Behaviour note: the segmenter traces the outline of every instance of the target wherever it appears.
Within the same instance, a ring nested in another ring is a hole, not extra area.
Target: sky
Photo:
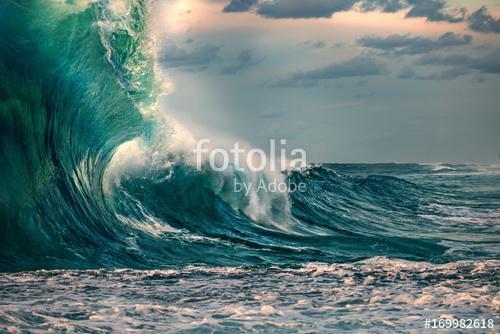
[[[304,148],[311,162],[448,162],[452,163],[469,162],[499,163],[500,150],[500,1],[436,0],[175,0],[158,2],[152,13],[153,29],[158,37],[158,60],[169,79],[169,93],[162,98],[162,109],[186,128],[196,138],[239,140],[257,148],[268,148],[270,139],[287,139],[287,149]]]

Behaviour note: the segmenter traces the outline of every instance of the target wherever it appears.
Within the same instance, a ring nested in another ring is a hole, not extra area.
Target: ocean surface
[[[93,332],[167,332],[231,333],[243,331],[289,333],[424,331],[424,319],[494,319],[497,331],[500,302],[499,286],[500,242],[500,165],[468,164],[313,164],[304,170],[283,172],[274,178],[306,185],[305,192],[253,192],[248,196],[233,191],[234,181],[272,180],[267,173],[195,170],[188,153],[174,144],[178,135],[157,105],[164,88],[154,53],[156,41],[147,28],[151,4],[147,1],[46,1],[29,0],[0,2],[0,201],[0,332],[44,331]]]

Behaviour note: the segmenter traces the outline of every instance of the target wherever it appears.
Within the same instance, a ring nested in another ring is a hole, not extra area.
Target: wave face
[[[351,262],[378,256],[439,263],[460,260],[498,258],[498,240],[500,169],[494,166],[462,165],[322,165],[280,176],[285,179],[306,184],[306,193],[266,195],[257,194],[249,200],[231,192],[230,183],[235,174],[198,172],[179,154],[167,150],[173,131],[156,110],[161,88],[156,73],[152,43],[147,30],[148,2],[137,0],[125,2],[122,8],[112,1],[51,2],[30,0],[21,2],[9,1],[0,3],[0,71],[3,79],[0,83],[0,226],[0,270],[119,268],[163,268],[193,264],[214,266],[293,265],[315,262]],[[139,155],[130,154],[138,146]],[[238,175],[255,178],[260,175]]]

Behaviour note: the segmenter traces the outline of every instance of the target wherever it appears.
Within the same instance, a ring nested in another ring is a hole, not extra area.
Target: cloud
[[[409,9],[406,15],[407,18],[418,17],[423,17],[430,21],[446,21],[452,23],[463,22],[465,19],[466,10],[463,8],[451,8],[446,1],[442,0],[363,0],[360,4],[361,10],[365,12],[376,11],[391,13],[397,12],[405,9]]]
[[[365,12],[376,11],[380,11],[389,13],[393,13],[408,8],[408,3],[403,0],[366,0],[361,2],[361,10]]]
[[[401,79],[428,80],[452,80],[464,75],[474,72],[481,74],[500,74],[500,49],[498,49],[482,57],[473,57],[465,55],[453,54],[454,55],[435,56],[427,55],[422,57],[417,63],[418,65],[439,66],[447,66],[449,68],[441,72],[437,72],[427,75],[417,74],[413,69],[407,68],[402,69],[398,76]]]
[[[443,56],[424,56],[419,60],[418,64],[423,65],[432,65],[451,66],[466,69],[478,71],[481,73],[490,74],[500,74],[500,48],[490,53],[480,57],[474,57],[456,54]]]
[[[195,48],[189,51],[179,47],[170,41],[162,52],[161,62],[167,67],[174,68],[182,68],[183,70],[196,71],[203,70],[218,57],[220,47],[212,44],[207,44]]]
[[[442,0],[407,0],[408,5],[411,9],[409,11],[406,15],[407,18],[416,17],[425,17],[429,21],[446,21],[452,23],[456,23],[465,21],[466,9],[464,8],[457,8],[459,9],[450,8],[446,1]]]
[[[385,66],[372,58],[360,56],[343,62],[332,64],[328,66],[306,71],[297,71],[288,78],[279,81],[272,84],[273,86],[282,87],[303,87],[314,86],[321,80],[332,80],[342,78],[371,76],[383,74],[385,71]]]
[[[495,18],[488,14],[487,7],[483,6],[478,10],[471,14],[468,20],[469,26],[470,29],[477,32],[488,33],[492,32],[496,33],[500,33],[500,18]]]
[[[388,13],[394,13],[407,9],[406,18],[424,17],[428,21],[436,22],[443,21],[451,23],[467,22],[470,30],[482,33],[500,33],[500,19],[489,15],[486,5],[469,15],[465,7],[453,7],[445,0],[232,0],[224,7],[223,12],[245,12],[253,10],[259,15],[269,18],[283,19],[316,18],[330,18],[334,13],[359,9],[364,12],[378,11]]]
[[[451,8],[445,0],[272,0],[268,1],[262,0],[233,0],[224,8],[224,12],[234,12],[249,11],[256,7],[256,13],[264,17],[281,19],[288,18],[294,19],[305,18],[330,18],[334,13],[339,12],[353,10],[359,5],[360,9],[366,12],[370,11],[397,12],[404,9],[408,9],[407,17],[424,17],[430,21],[445,21],[453,23],[464,21],[466,12],[464,8]]]
[[[245,49],[239,54],[237,58],[236,63],[222,68],[221,73],[225,75],[232,75],[244,73],[244,71],[260,63],[264,58],[256,59],[253,54],[253,51],[249,49]]]
[[[300,44],[306,47],[308,47],[318,49],[322,49],[326,47],[326,43],[324,41],[320,40],[307,40]]]
[[[426,53],[434,50],[438,50],[456,46],[467,45],[472,42],[472,35],[460,35],[452,32],[448,32],[435,39],[434,39],[424,37],[407,35],[399,35],[397,34],[386,37],[368,36],[363,37],[358,40],[358,44],[364,47],[383,51],[386,53],[397,55],[412,55]]]
[[[226,12],[244,12],[248,11],[254,6],[257,4],[257,0],[232,0],[228,5],[224,7],[223,11]]]
[[[276,1],[260,2],[257,8],[257,13],[262,16],[272,18],[329,18],[336,12],[345,11],[350,10],[357,0],[274,0]]]
[[[468,74],[471,71],[467,68],[455,67],[438,73],[434,73],[426,75],[417,74],[413,69],[407,68],[402,69],[398,76],[399,79],[403,79],[426,80],[453,80],[461,76]]]

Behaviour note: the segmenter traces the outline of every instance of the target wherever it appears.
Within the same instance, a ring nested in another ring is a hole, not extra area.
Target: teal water
[[[109,1],[55,2],[29,0],[0,2],[0,148],[0,328],[109,332],[123,329],[229,331],[241,328],[262,331],[315,331],[407,328],[420,329],[425,317],[443,315],[492,318],[498,313],[498,275],[500,204],[500,165],[399,164],[317,164],[303,171],[283,174],[282,178],[306,184],[306,193],[265,195],[250,201],[227,189],[234,175],[224,175],[206,170],[198,173],[181,154],[162,149],[172,136],[168,123],[155,111],[162,88],[157,74],[148,27],[148,1],[129,1],[126,13],[117,12]],[[130,165],[122,143],[141,142],[140,164]],[[260,177],[256,175],[235,175],[240,178]],[[165,328],[165,322],[176,324]]]

